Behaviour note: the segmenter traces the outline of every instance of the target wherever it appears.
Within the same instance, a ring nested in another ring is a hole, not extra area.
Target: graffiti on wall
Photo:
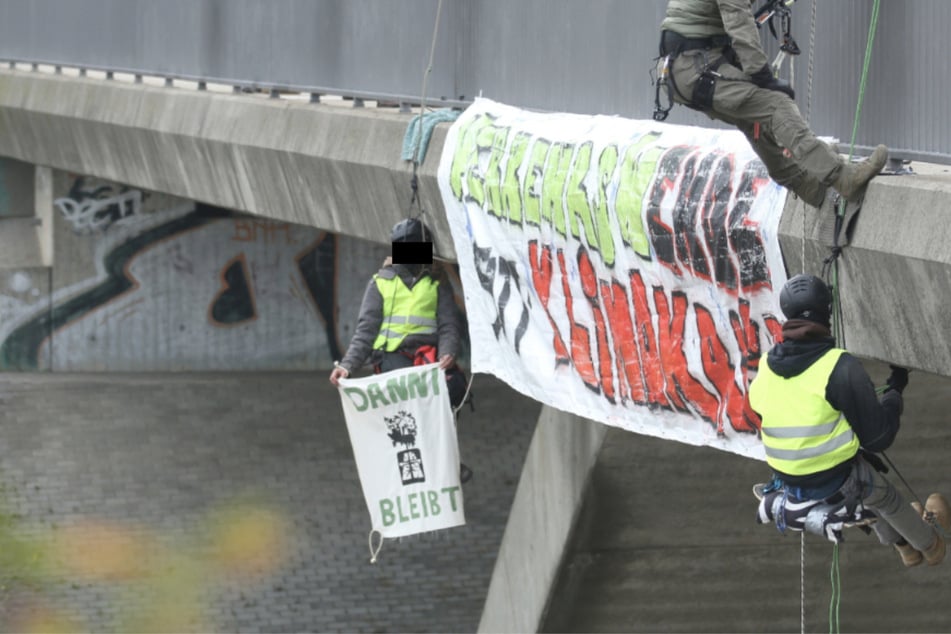
[[[330,234],[315,228],[244,216],[225,209],[183,201],[156,205],[149,193],[78,176],[54,203],[68,244],[57,243],[57,252],[71,255],[56,261],[51,273],[51,291],[42,290],[45,301],[13,301],[10,283],[0,293],[8,309],[0,320],[0,369],[100,370],[307,369],[330,367],[348,341],[367,280],[388,252],[385,247]],[[24,273],[15,277],[18,295],[23,295]]]
[[[107,230],[109,226],[140,214],[142,209],[143,197],[148,195],[140,190],[108,183],[104,184],[94,184],[92,179],[85,177],[78,177],[74,181],[67,195],[54,200],[54,205],[76,234],[85,234]]]

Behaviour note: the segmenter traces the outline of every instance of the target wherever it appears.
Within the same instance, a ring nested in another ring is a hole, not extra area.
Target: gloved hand
[[[751,75],[751,79],[754,84],[762,88],[782,92],[788,95],[791,99],[795,99],[795,93],[789,82],[775,77],[769,65],[765,65],[762,69]]]
[[[891,373],[886,381],[886,391],[890,390],[894,390],[901,393],[907,385],[909,373],[907,369],[896,365],[890,365]]]

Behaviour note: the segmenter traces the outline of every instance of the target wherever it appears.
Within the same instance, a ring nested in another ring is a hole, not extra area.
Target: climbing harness
[[[791,33],[791,6],[796,0],[768,0],[754,15],[754,20],[758,28],[767,25],[774,38],[780,43],[779,50],[771,65],[774,75],[778,75],[781,65],[788,55],[792,59],[792,57],[800,55],[801,50]],[[782,35],[781,39],[777,32],[774,21],[778,17],[781,24]],[[791,63],[791,69],[790,84],[794,83],[794,68]]]
[[[780,51],[790,55],[799,55],[801,51],[791,33],[791,5],[797,0],[767,0],[767,2],[754,13],[754,19],[758,28],[766,24],[774,38],[780,42]],[[774,22],[777,17],[781,20],[782,40],[778,34]]]
[[[731,44],[731,37],[724,35],[700,38],[689,38],[665,29],[661,34],[658,57],[654,58],[656,65],[650,72],[652,83],[655,88],[655,106],[652,118],[659,122],[664,121],[675,103],[674,94],[675,92],[683,104],[690,108],[704,112],[712,106],[716,81],[748,81],[744,79],[726,78],[717,71],[723,63],[739,64]],[[670,71],[674,60],[686,51],[704,51],[694,59],[699,76],[690,99],[683,94],[676,84]],[[667,104],[665,108],[661,102],[662,91],[666,93]],[[707,50],[716,52],[716,56],[710,60],[706,54]]]

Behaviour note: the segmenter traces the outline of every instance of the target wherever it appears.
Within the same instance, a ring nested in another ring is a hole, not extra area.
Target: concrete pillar
[[[52,266],[54,258],[53,203],[53,185],[52,168],[44,166],[36,166],[34,176],[34,214],[37,220],[37,239],[42,265],[48,267]]]
[[[598,456],[606,431],[604,425],[545,406],[542,410],[526,459],[492,577],[478,632],[536,632],[539,628],[568,543],[583,501],[589,478]]]

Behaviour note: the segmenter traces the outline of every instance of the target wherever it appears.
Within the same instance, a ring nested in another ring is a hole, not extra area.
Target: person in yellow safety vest
[[[343,358],[330,374],[330,382],[338,386],[338,379],[347,377],[358,368],[371,364],[380,373],[425,362],[437,361],[446,372],[450,401],[455,409],[465,396],[467,380],[455,361],[461,345],[460,317],[451,286],[440,273],[434,271],[430,246],[428,257],[422,254],[418,258],[426,261],[393,263],[390,257],[367,285],[354,334]],[[400,243],[431,244],[431,233],[421,220],[409,217],[393,226],[391,236],[395,254]]]
[[[939,492],[928,497],[924,510],[905,503],[900,493],[871,463],[880,461],[870,453],[888,449],[898,432],[909,371],[893,365],[885,391],[879,400],[870,377],[858,359],[836,346],[831,333],[832,295],[826,284],[816,276],[802,274],[789,279],[780,293],[780,306],[787,319],[782,328],[782,340],[769,351],[748,389],[749,403],[762,419],[761,435],[769,467],[783,484],[790,497],[796,500],[850,501],[859,503],[879,518],[872,526],[881,543],[895,545],[905,566],[919,565],[923,560],[933,566],[944,560],[946,545],[940,532],[922,518],[925,511],[930,512],[945,531],[951,528],[951,507]]]
[[[877,146],[867,161],[857,164],[848,163],[829,145],[816,137],[797,109],[793,87],[786,81],[775,77],[763,49],[750,0],[669,0],[661,29],[657,75],[658,79],[655,118],[663,120],[673,103],[680,103],[734,126],[742,132],[764,164],[773,180],[794,192],[808,204],[819,208],[825,199],[828,186],[850,201],[861,201],[869,181],[881,171],[887,161],[888,151],[885,145]],[[670,106],[665,110],[660,107],[661,88],[667,89]]]

